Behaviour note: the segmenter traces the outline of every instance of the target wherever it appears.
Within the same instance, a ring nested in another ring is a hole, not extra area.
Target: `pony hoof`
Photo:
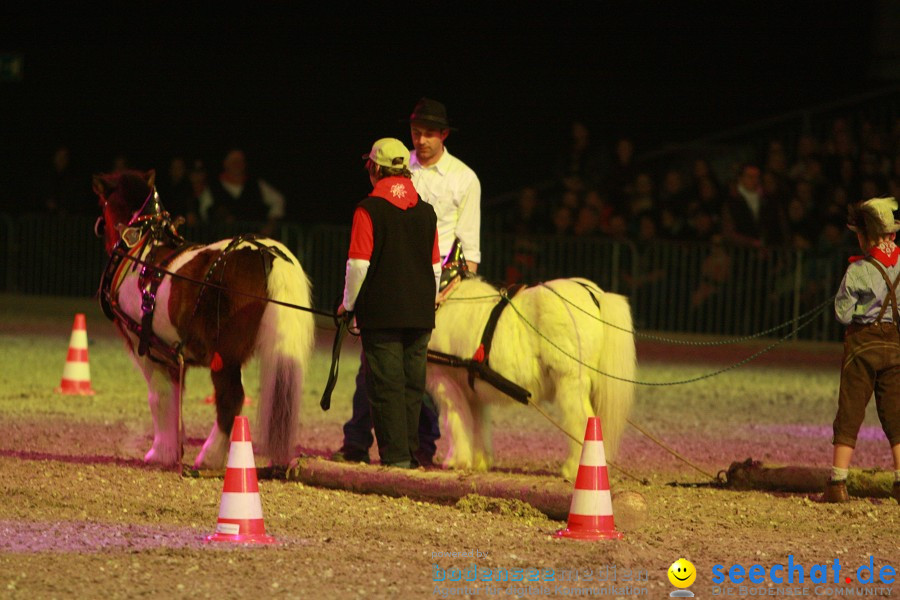
[[[179,463],[179,459],[174,456],[167,458],[155,448],[151,448],[145,455],[143,460],[145,464],[153,466],[166,467],[173,467]]]

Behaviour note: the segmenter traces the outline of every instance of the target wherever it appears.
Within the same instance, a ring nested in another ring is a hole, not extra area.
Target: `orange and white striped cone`
[[[88,354],[88,344],[85,315],[80,313],[75,316],[69,347],[60,386],[56,388],[55,392],[66,395],[95,395],[91,387]]]
[[[277,543],[274,537],[266,535],[249,426],[249,422],[246,416],[237,416],[234,423],[217,525],[215,534],[206,537],[206,541],[264,544]]]
[[[620,539],[624,536],[615,529],[612,507],[611,495],[600,421],[598,417],[590,417],[587,424],[584,442],[569,513],[567,528],[557,532],[556,536],[585,540]]]

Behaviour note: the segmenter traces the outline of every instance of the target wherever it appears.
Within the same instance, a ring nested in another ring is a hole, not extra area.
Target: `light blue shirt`
[[[887,302],[888,290],[887,285],[877,268],[865,260],[859,260],[849,265],[840,286],[835,299],[835,312],[837,320],[845,326],[851,323],[866,324],[874,323],[883,305]],[[881,264],[891,281],[895,280],[900,272],[900,260],[893,267],[887,267]],[[882,317],[882,321],[892,322],[893,318],[890,305]]]

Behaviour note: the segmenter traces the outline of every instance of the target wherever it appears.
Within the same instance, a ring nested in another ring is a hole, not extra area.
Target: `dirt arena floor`
[[[118,338],[91,300],[0,296],[0,598],[410,598],[472,596],[524,597],[581,596],[666,598],[674,590],[666,571],[679,557],[695,567],[694,596],[890,596],[896,586],[891,571],[900,569],[900,505],[886,497],[855,498],[847,505],[822,504],[819,492],[794,493],[732,490],[715,487],[711,476],[748,457],[772,466],[828,467],[840,360],[840,345],[789,343],[746,366],[689,385],[639,385],[632,420],[692,463],[684,462],[632,427],[627,430],[615,463],[645,483],[611,470],[614,515],[622,540],[572,541],[555,535],[567,522],[550,519],[521,500],[474,497],[443,503],[318,488],[296,482],[261,480],[259,488],[267,530],[279,543],[261,548],[204,541],[215,529],[223,484],[220,478],[185,478],[179,473],[147,468],[140,461],[152,441],[144,381],[131,365]],[[559,483],[558,469],[566,452],[566,438],[533,409],[511,404],[495,415],[497,471]],[[325,414],[317,407],[327,371],[332,332],[324,328],[305,391],[300,453],[325,457],[341,443],[341,425],[348,416],[359,347],[347,344],[332,409]],[[769,341],[710,347],[639,343],[639,380],[656,383],[688,379],[723,368],[767,345]],[[74,313],[87,314],[93,397],[56,395]],[[203,401],[211,388],[207,374],[189,374],[183,416],[189,440],[185,460],[192,461],[211,425],[215,410]],[[888,445],[871,406],[854,459],[855,468],[890,469]],[[255,371],[252,364],[245,380],[252,396],[255,392]]]

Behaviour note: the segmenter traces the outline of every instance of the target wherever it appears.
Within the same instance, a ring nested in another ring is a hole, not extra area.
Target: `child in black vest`
[[[382,465],[406,468],[419,466],[414,456],[418,449],[418,424],[425,384],[427,347],[434,324],[434,304],[441,273],[435,212],[429,204],[421,201],[411,181],[408,149],[398,139],[386,138],[375,141],[366,163],[373,191],[358,204],[353,220],[343,299],[337,315],[353,310],[361,333],[366,387],[378,449]]]

